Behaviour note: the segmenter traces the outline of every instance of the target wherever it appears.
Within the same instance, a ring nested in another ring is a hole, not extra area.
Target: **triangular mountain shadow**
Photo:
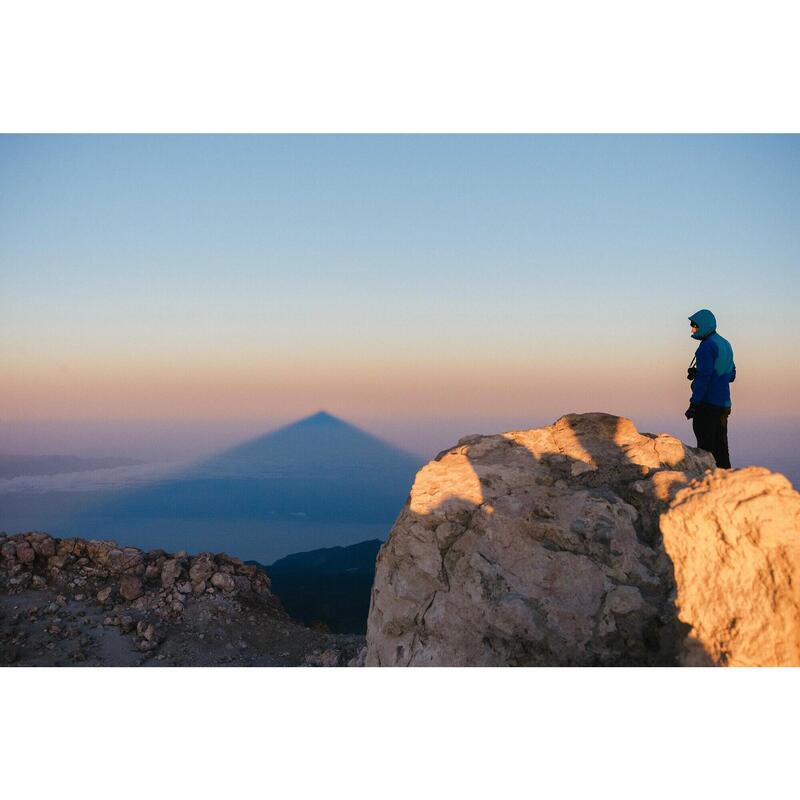
[[[403,505],[414,477],[425,459],[403,451],[324,411],[213,455],[155,483],[114,493],[108,500],[81,513],[80,518],[70,520],[67,527],[78,530],[82,524],[91,532],[103,526],[113,538],[115,523],[138,521],[176,519],[184,530],[191,521],[230,523],[261,520],[265,521],[288,520],[312,523],[387,523],[387,532]]]
[[[290,475],[310,477],[329,476],[332,471],[347,470],[357,477],[363,470],[392,468],[395,463],[412,463],[419,469],[422,459],[399,449],[324,411],[320,411],[281,428],[220,452],[192,466],[184,473],[184,477],[273,477]]]

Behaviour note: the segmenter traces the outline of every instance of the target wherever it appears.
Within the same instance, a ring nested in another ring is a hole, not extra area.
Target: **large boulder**
[[[691,627],[680,662],[687,665],[703,664],[710,658],[714,664],[737,666],[800,666],[800,496],[785,477],[759,466],[731,471],[718,470],[677,493],[667,512],[661,516],[660,525],[665,549],[673,563],[677,590],[676,602],[679,619]]]
[[[378,557],[367,630],[367,665],[664,665],[682,663],[725,663],[716,651],[686,637],[696,618],[682,613],[675,601],[684,597],[676,586],[671,544],[664,549],[659,522],[681,491],[715,467],[711,454],[687,446],[670,435],[639,433],[629,419],[596,413],[565,416],[546,428],[467,437],[419,471],[409,498]],[[724,482],[732,475],[719,469],[712,479]]]

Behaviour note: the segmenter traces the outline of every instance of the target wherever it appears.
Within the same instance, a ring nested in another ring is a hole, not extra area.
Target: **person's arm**
[[[714,365],[714,358],[712,346],[709,341],[704,341],[698,348],[696,355],[696,361],[697,373],[693,383],[693,388],[690,403],[692,407],[700,404],[704,397],[713,373]]]
[[[736,375],[736,367],[734,362],[732,369],[730,380],[731,383],[735,381]]]

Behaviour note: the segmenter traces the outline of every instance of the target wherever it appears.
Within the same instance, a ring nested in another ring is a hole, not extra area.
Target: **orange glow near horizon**
[[[681,409],[688,399],[688,383],[657,365],[641,367],[634,378],[618,365],[561,360],[539,354],[535,360],[470,358],[442,362],[424,354],[414,358],[396,358],[385,362],[350,359],[267,357],[211,362],[193,358],[146,357],[125,360],[76,358],[67,365],[60,359],[5,359],[3,395],[0,410],[4,420],[128,418],[135,419],[250,419],[266,414],[293,416],[300,409],[329,409],[341,415],[438,416],[546,414],[555,417],[574,411],[599,410],[626,416]],[[756,408],[779,417],[797,414],[793,400],[800,392],[797,376],[771,376],[756,367],[734,385],[734,403],[737,408]]]

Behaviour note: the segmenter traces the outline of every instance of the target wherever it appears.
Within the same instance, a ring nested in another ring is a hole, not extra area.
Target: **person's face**
[[[698,331],[698,327],[696,323],[690,321],[691,333],[692,335],[696,333]]]

